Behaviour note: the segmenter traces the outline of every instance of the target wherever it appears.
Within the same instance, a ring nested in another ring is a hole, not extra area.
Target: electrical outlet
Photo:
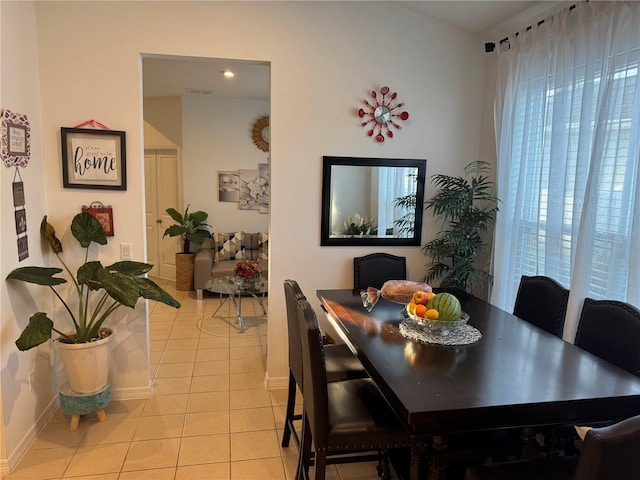
[[[29,373],[28,377],[29,385],[29,391],[33,391],[35,387],[35,371],[33,370]]]

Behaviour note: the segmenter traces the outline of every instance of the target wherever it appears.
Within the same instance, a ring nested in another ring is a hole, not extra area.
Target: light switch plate
[[[130,260],[132,257],[132,244],[130,243],[123,243],[120,245],[121,249],[121,259],[125,259]]]

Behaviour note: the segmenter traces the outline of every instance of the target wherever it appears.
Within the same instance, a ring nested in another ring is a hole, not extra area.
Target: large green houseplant
[[[191,253],[191,244],[202,245],[205,239],[210,238],[210,234],[208,230],[209,225],[205,223],[208,217],[207,213],[203,211],[189,212],[189,204],[185,210],[184,214],[182,214],[172,207],[165,210],[176,223],[168,227],[164,232],[163,237],[168,236],[172,237],[179,236],[182,241],[183,248],[181,252],[177,252],[175,257],[176,273],[176,286],[177,290],[188,291],[193,289],[193,274],[195,253]]]
[[[183,249],[181,253],[190,253],[191,243],[201,245],[205,239],[210,238],[210,234],[208,230],[209,225],[205,223],[209,214],[203,211],[189,212],[189,204],[185,210],[184,214],[182,214],[172,207],[165,210],[176,223],[168,227],[164,232],[163,237],[168,236],[172,237],[177,236],[181,237],[183,244]]]
[[[60,337],[60,341],[67,343],[86,343],[98,338],[103,323],[121,306],[133,308],[140,297],[160,302],[179,309],[180,303],[154,282],[142,276],[152,269],[153,265],[131,261],[120,261],[105,267],[98,261],[88,261],[89,248],[91,244],[106,245],[107,240],[100,222],[90,214],[83,212],[74,217],[71,224],[71,234],[85,250],[83,263],[74,275],[61,256],[63,246],[56,236],[54,228],[47,221],[47,215],[42,219],[40,230],[42,236],[48,243],[73,284],[76,302],[64,298],[54,287],[66,283],[67,279],[56,275],[64,271],[60,268],[29,266],[15,269],[7,276],[7,280],[17,280],[33,284],[48,286],[63,305],[74,326],[73,332],[60,330],[54,326],[54,322],[45,312],[37,312],[30,319],[28,324],[16,341],[16,346],[22,351],[35,347],[51,339],[52,332],[56,332]]]
[[[498,210],[499,199],[494,195],[494,184],[489,178],[490,164],[480,161],[474,161],[466,166],[462,178],[440,174],[432,176],[432,182],[438,189],[436,195],[425,203],[425,209],[432,211],[435,217],[440,219],[446,224],[446,228],[439,232],[434,239],[422,247],[423,252],[431,258],[432,262],[423,280],[429,283],[440,278],[440,286],[470,292],[475,286],[492,283],[492,276],[476,264],[478,254],[489,247],[486,239],[490,228],[494,224]]]

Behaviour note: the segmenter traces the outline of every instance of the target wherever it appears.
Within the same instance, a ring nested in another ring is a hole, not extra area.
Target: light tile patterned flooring
[[[293,441],[287,449],[280,446],[286,401],[286,390],[267,391],[264,386],[267,340],[267,321],[255,299],[243,298],[242,304],[246,330],[244,334],[239,333],[232,303],[228,302],[211,318],[220,301],[217,295],[209,295],[199,302],[195,298],[195,292],[176,292],[174,283],[154,279],[183,303],[179,311],[158,303],[150,306],[150,336],[152,375],[155,380],[154,396],[148,399],[110,402],[106,407],[107,421],[100,424],[93,414],[81,417],[78,431],[68,432],[69,417],[58,409],[15,469],[4,480],[82,479],[87,480],[230,480],[252,479],[294,480],[298,449]],[[329,465],[326,480],[346,480],[377,479],[375,463]]]

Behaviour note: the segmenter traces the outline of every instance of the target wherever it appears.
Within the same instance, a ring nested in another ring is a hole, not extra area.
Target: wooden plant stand
[[[100,391],[88,394],[79,394],[72,390],[68,382],[60,387],[59,397],[61,407],[65,413],[71,415],[69,430],[73,431],[77,430],[79,423],[80,415],[88,414],[95,411],[98,421],[102,422],[106,421],[107,417],[104,408],[108,403],[110,398],[110,384],[108,384]]]

